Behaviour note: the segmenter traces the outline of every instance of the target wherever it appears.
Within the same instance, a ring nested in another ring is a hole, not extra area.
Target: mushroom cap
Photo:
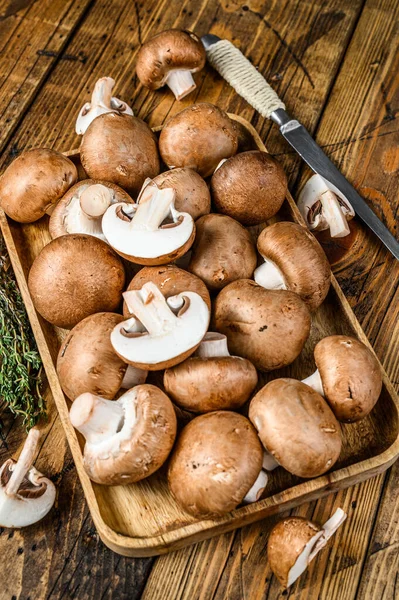
[[[91,232],[82,230],[76,219],[70,220],[71,210],[75,204],[79,205],[79,200],[82,192],[93,185],[102,185],[111,190],[113,198],[111,203],[121,202],[132,203],[133,201],[127,193],[117,185],[109,182],[89,179],[85,179],[74,184],[61,199],[53,211],[49,221],[49,230],[50,234],[53,239],[69,233],[86,233],[91,234]],[[79,207],[77,211],[81,212]]]
[[[188,270],[202,279],[211,290],[220,290],[233,281],[240,279],[250,278],[254,271],[257,261],[256,251],[250,233],[239,223],[226,215],[210,214],[202,217],[196,221],[196,237],[192,249],[192,253]]]
[[[368,415],[376,403],[380,395],[382,386],[382,378],[380,366],[375,356],[363,343],[352,337],[341,335],[333,335],[322,339],[316,346],[314,352],[315,361],[322,380],[325,397],[337,419],[344,422],[355,422]]]
[[[68,397],[72,401],[82,393],[89,392],[108,399],[113,399],[119,390],[128,365],[117,356],[110,342],[110,333],[116,325],[124,320],[120,314],[105,312],[101,312],[89,316],[82,320],[70,331],[60,347],[57,360],[57,372],[62,389]]]
[[[189,168],[176,168],[171,170],[164,172],[155,177],[153,181],[161,189],[170,187],[175,190],[175,194],[174,207],[180,212],[186,212],[190,214],[194,220],[210,212],[211,206],[211,199],[209,190],[207,185],[203,178],[195,171]]]
[[[269,536],[267,552],[270,567],[273,572],[282,586],[286,588],[288,585],[290,571],[294,566],[297,560],[304,550],[306,546],[321,529],[310,521],[301,517],[289,517],[280,521],[272,530]]]
[[[175,70],[188,70],[194,73],[199,71],[204,67],[206,60],[206,54],[205,49],[201,41],[193,32],[176,29],[172,29],[161,32],[144,43],[137,54],[136,73],[141,83],[146,87],[152,90],[156,90],[163,86],[170,71]]]
[[[177,422],[173,406],[167,395],[158,388],[150,384],[141,384],[128,391],[116,401],[123,406],[124,410],[123,426],[114,436],[100,443],[91,444],[86,441],[84,452],[84,466],[91,480],[104,485],[124,485],[136,482],[148,477],[160,468],[167,458],[173,446],[176,435]]]
[[[187,167],[197,171],[203,178],[211,175],[221,160],[235,154],[238,147],[238,138],[235,126],[226,113],[214,105],[207,103],[200,103],[188,107],[171,118],[162,129],[159,140],[159,149],[163,160],[170,168],[181,167]]]
[[[71,160],[60,153],[51,149],[37,148],[23,153],[12,162],[0,178],[0,206],[8,216],[18,222],[25,223],[30,223],[38,220],[57,202],[78,179],[77,169]]]
[[[213,320],[213,329],[227,336],[229,349],[232,353],[247,358],[259,369],[263,371],[269,371],[283,367],[293,362],[300,353],[309,335],[311,322],[309,309],[297,294],[283,290],[268,290],[249,280],[237,280],[226,287],[219,293],[215,301]]]
[[[122,115],[115,113],[107,113],[97,117],[89,126],[83,136],[80,149],[80,156],[83,167],[89,177],[93,179],[103,180],[117,184],[130,193],[137,194],[140,190],[146,178],[153,178],[160,172],[160,165],[156,138],[154,134],[145,122],[138,118],[130,115]]]
[[[253,225],[261,223],[269,219],[277,213],[284,201],[287,191],[287,179],[283,167],[274,159],[268,153],[256,150],[239,153],[222,164],[213,175],[211,181],[211,193],[217,211],[228,215],[245,225]]]
[[[94,236],[78,234],[69,234],[55,239],[45,246],[33,262],[28,279],[29,290],[37,312],[50,323],[59,327],[70,329],[87,316],[102,311],[113,312],[120,305],[125,279],[124,269],[120,259],[107,244]]]
[[[187,291],[191,291],[199,294],[207,305],[210,310],[211,304],[209,293],[205,285],[201,279],[194,275],[174,265],[170,265],[148,267],[144,267],[133,277],[126,291],[135,290],[139,290],[149,281],[153,282],[160,290],[165,297],[168,298]],[[129,318],[130,314],[125,301],[123,302],[123,314],[125,318]]]
[[[171,493],[183,508],[196,517],[205,518],[220,516],[234,509],[241,503],[259,475],[262,465],[263,451],[255,430],[249,421],[242,415],[227,411],[217,411],[198,416],[186,425],[179,436],[169,464],[168,481]]]
[[[265,385],[254,397],[251,401],[249,411],[249,418],[256,428],[259,436],[264,446],[281,466],[291,473],[300,477],[307,478],[317,477],[327,471],[334,465],[340,454],[342,442],[340,425],[324,398],[307,385],[294,379],[280,378],[272,381]]]
[[[287,289],[300,295],[311,311],[315,310],[324,300],[329,290],[331,278],[331,270],[326,255],[315,237],[305,228],[295,223],[283,221],[266,227],[258,236],[257,247],[260,254],[274,263],[283,275]]]

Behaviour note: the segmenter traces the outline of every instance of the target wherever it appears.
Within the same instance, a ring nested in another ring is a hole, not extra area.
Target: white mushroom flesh
[[[126,389],[130,389],[137,385],[145,383],[148,373],[148,371],[131,366],[133,365],[128,365],[123,379],[121,384],[121,388]]]
[[[302,380],[302,382],[310,387],[318,393],[323,396],[325,395],[321,377],[319,372],[317,369],[313,374],[306,378]]]
[[[256,269],[254,273],[254,279],[257,284],[267,289],[276,290],[286,290],[287,288],[285,280],[283,274],[274,262],[264,257],[263,257],[265,262]]]
[[[224,335],[212,332],[207,332],[201,343],[195,352],[195,356],[202,358],[225,357],[231,356],[228,350],[227,341],[227,337]]]
[[[116,82],[111,77],[102,77],[96,83],[92,93],[91,102],[87,102],[80,111],[77,119],[75,128],[78,135],[83,135],[93,120],[100,115],[112,112],[120,114],[134,115],[132,109],[124,102],[112,96],[112,90]]]
[[[101,219],[108,207],[116,202],[115,198],[115,194],[112,190],[101,184],[82,184],[79,188],[66,207],[63,217],[63,224],[67,233],[82,233],[92,235],[106,241],[102,230]]]
[[[268,475],[262,468],[255,482],[246,495],[243,500],[243,503],[248,504],[255,502],[260,499],[267,485],[268,481]]]
[[[271,453],[265,450],[264,453],[263,458],[262,467],[264,470],[269,472],[280,466],[276,459],[274,457]]]
[[[189,70],[170,70],[165,80],[166,85],[169,87],[175,96],[176,100],[181,100],[192,91],[197,87],[191,73]]]

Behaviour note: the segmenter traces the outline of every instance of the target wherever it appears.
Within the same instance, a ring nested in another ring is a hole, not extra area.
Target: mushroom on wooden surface
[[[164,376],[164,386],[167,393],[180,407],[193,412],[203,413],[218,410],[235,410],[239,408],[249,399],[257,384],[258,378],[256,370],[250,361],[241,357],[231,356],[228,350],[226,336],[212,332],[208,332],[194,354],[183,362],[165,371]]]
[[[202,217],[196,221],[196,237],[192,249],[188,270],[202,279],[210,290],[218,291],[233,281],[252,277],[257,261],[256,251],[250,233],[239,223],[226,215],[210,214]]]
[[[72,234],[59,237],[47,244],[33,262],[28,279],[28,286],[35,308],[40,315],[52,324],[63,328],[70,329],[83,319],[91,314],[104,311],[111,312],[115,311],[121,302],[125,279],[124,269],[121,260],[105,242],[91,235]]]
[[[201,103],[192,105],[175,115],[167,121],[161,132],[159,140],[159,149],[163,160],[170,169],[178,167],[186,167],[196,170],[203,178],[211,175],[221,160],[236,154],[238,146],[238,138],[235,125],[225,112],[210,103]]]
[[[171,401],[161,390],[151,384],[143,384],[130,389],[116,400],[108,400],[90,393],[84,393],[75,400],[70,411],[71,424],[87,439],[84,450],[84,466],[90,478],[97,483],[107,485],[124,485],[139,481],[149,476],[161,467],[167,458],[173,446],[176,434],[176,415]]]
[[[189,213],[192,217],[195,220],[204,215],[209,213],[211,208],[211,199],[208,187],[204,179],[195,171],[189,168],[176,168],[171,170],[161,173],[154,178],[153,182],[157,185],[159,189],[169,188],[173,188],[175,192],[175,196],[174,205],[177,211]]]
[[[181,100],[197,87],[191,73],[196,73],[204,67],[206,60],[205,49],[201,41],[193,32],[171,28],[156,35],[142,45],[137,56],[136,73],[142,85],[152,90],[156,90],[167,84],[175,96],[176,100]]]
[[[315,347],[314,354],[317,370],[303,382],[324,396],[338,420],[343,422],[350,423],[360,420],[369,414],[378,400],[382,387],[382,376],[379,364],[375,356],[363,343],[352,337],[343,335],[333,335],[322,339]]]
[[[36,148],[23,153],[10,164],[0,178],[0,206],[9,217],[20,223],[29,223],[39,220],[45,213],[49,214],[57,202],[78,179],[77,169],[71,160],[55,150],[44,148]]]
[[[124,101],[112,96],[112,90],[116,82],[110,77],[102,77],[96,81],[92,94],[90,102],[86,102],[79,112],[77,119],[75,128],[78,135],[83,135],[93,120],[102,114],[113,112],[119,114],[124,114],[133,116],[133,111]]]
[[[297,293],[313,312],[324,300],[329,290],[331,279],[331,269],[324,251],[311,233],[303,227],[295,223],[281,221],[267,227],[260,233],[257,242],[257,248],[265,262],[255,270],[254,279],[260,285],[268,289],[286,289]]]
[[[246,417],[230,411],[217,411],[198,416],[186,425],[180,434],[170,460],[168,472],[168,482],[171,493],[184,509],[196,517],[203,519],[223,515],[233,510],[243,502],[252,502],[259,498],[267,484],[267,476],[262,469],[262,448],[255,430]]]
[[[61,344],[57,360],[57,372],[62,389],[68,397],[72,401],[84,392],[89,392],[107,399],[113,399],[121,388],[128,389],[145,382],[147,374],[145,370],[137,369],[121,360],[115,352],[111,344],[110,335],[115,326],[124,320],[123,316],[115,313],[102,312],[88,316],[77,324],[68,334]]]
[[[244,225],[254,225],[259,224],[273,217],[281,207],[287,192],[287,179],[283,167],[266,152],[255,150],[236,154],[218,166],[211,179],[211,188],[212,198],[217,211],[228,215]]]
[[[247,358],[259,369],[263,371],[269,371],[283,367],[293,362],[300,353],[309,335],[311,322],[309,309],[297,294],[284,290],[267,290],[250,280],[237,280],[225,287],[218,295],[215,301],[213,316],[213,329],[226,335],[230,351],[237,355]]]

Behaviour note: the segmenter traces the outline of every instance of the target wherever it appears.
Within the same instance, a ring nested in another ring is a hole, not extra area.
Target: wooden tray
[[[60,342],[65,333],[44,321],[35,311],[27,286],[27,275],[33,260],[50,240],[47,216],[35,224],[25,225],[17,224],[0,212],[0,224],[45,368],[52,394],[71,449],[92,517],[103,542],[117,553],[128,556],[150,556],[169,552],[187,545],[259,520],[355,484],[387,469],[399,456],[399,400],[384,371],[382,395],[369,417],[356,424],[343,425],[344,441],[341,457],[330,473],[312,480],[301,480],[279,468],[271,475],[266,497],[256,503],[236,509],[222,518],[199,521],[183,512],[168,493],[164,469],[143,482],[129,486],[107,487],[93,484],[84,471],[80,441],[68,418],[68,405],[57,378],[55,362]],[[331,289],[325,302],[314,315],[310,337],[300,357],[289,367],[261,377],[261,385],[274,377],[289,376],[301,379],[312,373],[314,366],[312,351],[317,341],[326,336],[336,333],[353,335],[370,347],[362,330],[334,277]],[[231,115],[238,123],[240,130],[240,150],[255,148],[265,150],[263,143],[251,125],[240,117]],[[277,218],[304,223],[292,198],[289,194]],[[79,155],[77,151],[67,153],[75,162],[79,163]]]

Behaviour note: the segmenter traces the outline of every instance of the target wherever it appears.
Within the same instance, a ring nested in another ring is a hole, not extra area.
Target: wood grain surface
[[[134,75],[135,57],[141,41],[167,27],[186,27],[200,34],[212,32],[235,42],[271,82],[291,112],[307,126],[327,152],[395,233],[398,221],[399,136],[397,122],[399,108],[398,73],[399,3],[395,0],[281,0],[242,0],[147,0],[126,2],[122,0],[69,1],[65,0],[0,0],[0,86],[2,166],[27,147],[42,145],[64,149],[78,146],[73,125],[78,108],[88,99],[95,79],[106,74],[117,79],[117,95],[131,103],[137,114],[154,126],[192,102],[207,100],[249,119],[288,172],[291,191],[295,198],[307,172],[274,127],[254,113],[209,66],[197,76],[198,90],[178,104],[167,91],[150,93],[139,85]],[[115,555],[101,544],[89,517],[75,469],[60,428],[50,429],[59,450],[54,457],[43,444],[37,467],[49,468],[60,489],[57,508],[39,525],[20,532],[0,532],[0,598],[84,598],[209,599],[274,599],[286,596],[271,575],[266,559],[267,534],[274,520],[268,520],[158,559],[126,559]],[[348,520],[301,580],[287,593],[291,599],[396,599],[399,595],[398,569],[399,523],[399,470],[397,463],[388,473],[329,498],[312,503],[293,512],[322,521],[339,505],[348,511]],[[350,252],[339,247],[329,248],[337,278],[394,385],[399,388],[398,266],[367,229],[356,223],[350,239]],[[5,441],[1,445],[0,459],[16,453],[24,436],[17,424],[3,411]]]

